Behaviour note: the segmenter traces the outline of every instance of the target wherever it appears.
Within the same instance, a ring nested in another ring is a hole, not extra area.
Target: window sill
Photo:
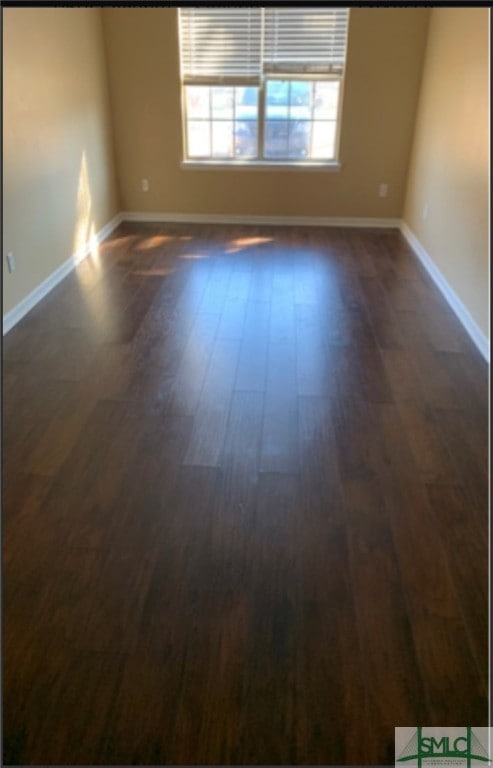
[[[336,161],[324,162],[295,162],[291,163],[285,162],[253,161],[236,161],[226,162],[206,160],[202,161],[196,160],[185,160],[181,162],[181,169],[192,170],[248,170],[259,171],[266,170],[270,171],[274,170],[285,171],[310,171],[337,172],[342,169],[342,164]]]

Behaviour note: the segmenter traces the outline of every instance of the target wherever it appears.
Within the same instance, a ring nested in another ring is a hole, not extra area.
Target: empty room
[[[488,510],[489,238],[489,8],[413,6],[118,6],[12,7],[3,2],[3,159],[2,654],[3,762],[7,765],[425,765],[437,760],[488,760],[484,734],[489,724]]]

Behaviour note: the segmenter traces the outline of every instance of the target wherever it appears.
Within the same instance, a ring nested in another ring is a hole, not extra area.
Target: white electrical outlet
[[[149,191],[149,183],[148,179],[142,179],[142,190],[145,192]]]
[[[13,252],[8,252],[7,257],[7,263],[9,272],[12,273],[15,269],[16,264],[15,263],[15,258]]]
[[[383,198],[387,197],[388,193],[388,184],[382,182],[379,186],[379,197]]]

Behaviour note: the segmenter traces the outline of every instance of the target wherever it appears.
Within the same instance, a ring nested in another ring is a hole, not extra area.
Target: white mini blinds
[[[183,83],[220,82],[231,80],[238,82],[247,80],[258,83],[261,71],[262,8],[179,8],[179,19],[181,63],[181,74]]]
[[[343,8],[269,8],[264,11],[263,71],[268,73],[299,74],[318,74],[343,73],[345,59],[348,19],[348,10]]]
[[[229,81],[259,83],[263,74],[343,75],[345,61],[348,20],[348,8],[276,8],[179,8],[181,71],[183,83],[216,83]]]

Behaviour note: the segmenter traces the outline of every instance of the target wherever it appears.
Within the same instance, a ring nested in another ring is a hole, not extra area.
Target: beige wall
[[[339,172],[289,172],[266,170],[181,170],[182,139],[177,20],[176,9],[108,8],[103,11],[105,26],[116,153],[122,209],[129,211],[263,215],[350,216],[359,217],[399,217],[401,213],[429,14],[428,9],[404,8],[355,8],[351,10],[340,156],[344,168]],[[378,198],[379,182],[389,183],[389,198]],[[141,178],[149,178],[149,193],[141,192]]]
[[[98,230],[116,214],[118,205],[114,174],[101,10],[88,8],[66,9],[3,9],[3,115],[4,211],[3,250],[14,252],[17,264],[14,274],[7,273],[4,260],[4,314],[16,305],[69,257],[94,229]]]
[[[489,59],[488,40],[489,10],[480,8],[434,8],[431,17],[429,35],[404,214],[405,220],[485,334],[489,337],[488,324],[489,207],[488,203],[489,141]],[[428,216],[424,217],[424,207],[428,205]]]

